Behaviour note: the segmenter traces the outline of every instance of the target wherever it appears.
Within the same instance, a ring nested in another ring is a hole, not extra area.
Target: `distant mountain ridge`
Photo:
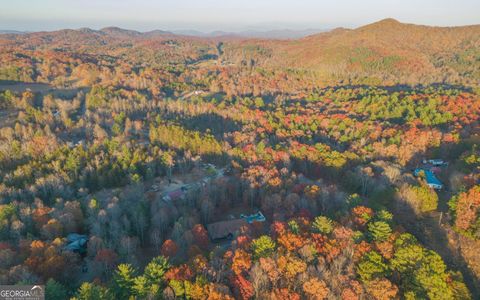
[[[143,32],[135,30],[126,29],[114,26],[107,27],[97,30],[89,28],[70,29],[66,29],[54,31],[42,31],[38,32],[9,30],[0,30],[0,34],[33,34],[40,33],[53,34],[57,32],[68,31],[77,32],[87,34],[99,34],[117,38],[146,38],[169,35],[170,36],[187,36],[203,38],[218,38],[225,37],[275,39],[295,39],[310,38],[317,35],[330,34],[344,32],[368,32],[372,33],[378,31],[384,33],[416,27],[417,28],[443,30],[456,30],[460,28],[466,28],[480,26],[476,25],[449,27],[444,27],[420,25],[404,23],[392,18],[388,18],[353,29],[342,28],[328,29],[316,29],[312,28],[299,30],[291,29],[263,30],[225,31],[220,30],[208,32],[187,29],[185,30],[174,30],[168,31],[159,29],[150,31]]]
[[[449,27],[437,27],[402,23],[394,19],[386,19],[353,29],[339,28],[328,31],[311,34],[314,30],[305,31],[301,34],[297,31],[244,32],[234,33],[220,31],[209,33],[188,30],[171,32],[159,30],[144,32],[113,27],[108,27],[98,30],[86,28],[19,34],[11,33],[0,35],[0,45],[30,49],[55,48],[73,52],[83,48],[94,56],[100,53],[110,53],[112,49],[127,51],[132,47],[147,52],[154,49],[163,51],[165,60],[176,58],[180,63],[188,56],[188,63],[210,60],[211,65],[290,69],[317,72],[321,78],[347,78],[355,82],[360,78],[369,78],[368,85],[377,82],[397,83],[434,82],[467,82],[473,85],[480,85],[480,25]]]
[[[29,33],[24,31],[11,30],[0,30],[0,34],[24,34]]]
[[[225,36],[234,37],[251,38],[274,39],[296,39],[305,37],[314,34],[327,31],[326,29],[307,29],[301,30],[283,29],[278,30],[269,30],[265,31],[257,30],[248,30],[236,32],[222,31],[214,31],[206,33],[194,30],[177,30],[172,32],[176,34],[208,38],[209,37],[220,37]]]
[[[227,37],[250,38],[275,39],[296,39],[326,31],[328,30],[316,29],[293,30],[291,29],[269,30],[265,31],[259,30],[248,30],[235,32],[233,31],[220,31],[204,32],[196,30],[175,30],[171,31],[159,30],[155,30],[144,32],[120,28],[121,27],[110,26],[98,30],[87,28],[72,29],[75,31],[86,34],[104,34],[112,37],[121,38],[132,38],[136,37],[147,38],[165,35],[192,36],[192,37],[209,38]],[[10,30],[0,30],[0,34],[22,34],[33,33],[29,32]],[[49,31],[48,33],[60,32],[61,30],[56,31]]]

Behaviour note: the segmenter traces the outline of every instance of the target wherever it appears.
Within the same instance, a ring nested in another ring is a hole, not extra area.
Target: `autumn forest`
[[[47,299],[283,299],[480,299],[480,61],[480,26],[436,27],[404,24],[390,18],[354,29],[341,28],[297,39],[255,39],[230,36],[202,38],[159,31],[141,32],[114,27],[0,35],[0,285],[44,284]]]

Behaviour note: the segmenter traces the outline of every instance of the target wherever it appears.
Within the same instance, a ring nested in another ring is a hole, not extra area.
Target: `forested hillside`
[[[0,284],[46,284],[47,299],[461,299],[480,298],[480,136],[480,26],[445,28],[405,24],[389,19],[355,29],[338,29],[296,40],[186,37],[159,30],[145,33],[115,27],[0,35]]]
[[[248,58],[252,65],[263,67],[273,66],[314,72],[322,81],[356,84],[390,85],[399,83],[420,84],[439,82],[446,82],[458,84],[477,84],[480,78],[479,69],[480,26],[455,27],[451,28],[432,27],[404,24],[392,19],[388,19],[352,30],[342,28],[289,42],[267,41],[244,41],[227,46],[226,55],[232,61]]]

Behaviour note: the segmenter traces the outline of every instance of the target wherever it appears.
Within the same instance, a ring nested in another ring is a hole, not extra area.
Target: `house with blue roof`
[[[247,221],[247,223],[251,224],[254,222],[265,222],[266,220],[266,219],[262,212],[260,211],[259,210],[256,214],[248,215],[241,214],[240,217],[241,218]]]
[[[414,174],[415,176],[419,176],[419,175],[422,171],[424,172],[426,181],[428,186],[434,189],[439,190],[443,189],[443,185],[440,181],[435,175],[432,171],[420,168],[416,168],[418,169],[415,169]]]
[[[87,244],[89,239],[87,235],[85,235],[74,233],[72,233],[67,235],[67,244],[63,249],[67,251],[77,252],[81,254],[85,254],[87,250]]]

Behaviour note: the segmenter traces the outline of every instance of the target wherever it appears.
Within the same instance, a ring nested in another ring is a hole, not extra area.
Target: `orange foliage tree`
[[[456,208],[456,218],[455,223],[456,227],[460,229],[465,231],[469,230],[478,217],[480,205],[480,185],[472,188],[467,192],[461,193],[458,197]]]
[[[303,283],[302,287],[305,294],[307,295],[309,299],[313,299],[320,300],[327,298],[328,294],[329,294],[329,290],[325,283],[317,278],[310,278],[310,279]]]
[[[232,265],[232,269],[234,273],[238,275],[242,274],[242,272],[247,271],[250,269],[251,265],[251,258],[250,254],[245,251],[241,249],[237,249],[235,252],[233,259]]]

